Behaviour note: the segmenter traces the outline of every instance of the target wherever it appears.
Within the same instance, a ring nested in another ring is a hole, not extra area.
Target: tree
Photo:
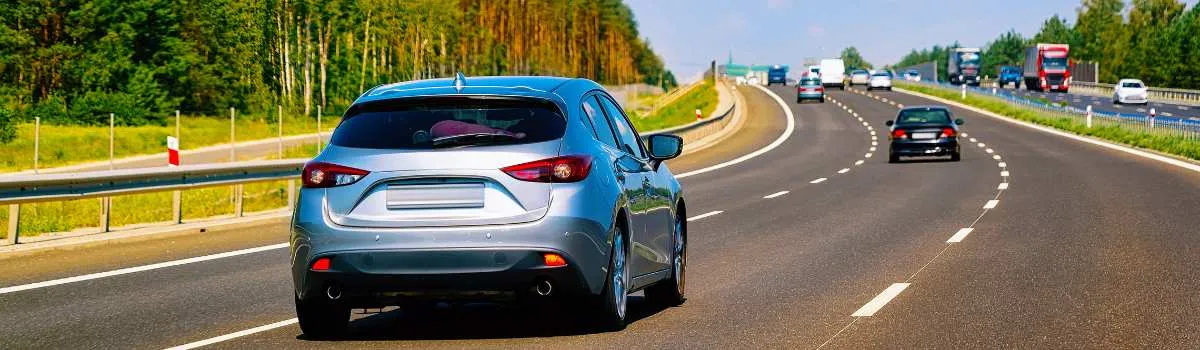
[[[1106,64],[1114,67],[1124,60],[1127,50],[1129,36],[1123,25],[1122,11],[1125,3],[1121,0],[1083,0],[1078,12],[1078,16],[1074,29],[1079,43],[1072,46],[1072,56],[1077,60],[1103,61],[1102,66]],[[1116,69],[1101,69],[1099,78],[1103,81],[1114,81],[1120,78]]]
[[[851,46],[842,50],[840,57],[844,62],[848,69],[872,69],[873,67],[870,63],[865,61],[856,47]]]
[[[1003,65],[1022,66],[1024,59],[1024,52],[1025,48],[1028,44],[1028,40],[1014,30],[1010,30],[987,44],[983,51],[981,62],[983,69],[994,69]]]
[[[1129,50],[1124,61],[1115,67],[1121,77],[1134,77],[1142,79],[1148,84],[1162,85],[1170,83],[1176,71],[1185,69],[1178,64],[1184,52],[1178,51],[1179,45],[1166,40],[1170,26],[1184,11],[1186,5],[1175,0],[1134,0],[1126,31],[1137,34],[1130,36],[1128,46]]]
[[[1077,44],[1077,39],[1076,34],[1070,25],[1066,20],[1055,14],[1044,22],[1038,34],[1034,36],[1032,41],[1036,43]]]

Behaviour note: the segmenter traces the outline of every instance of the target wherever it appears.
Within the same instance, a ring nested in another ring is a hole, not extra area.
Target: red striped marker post
[[[167,136],[168,160],[168,165],[172,167],[179,166],[180,162],[179,148],[179,144],[178,139],[172,136]]]

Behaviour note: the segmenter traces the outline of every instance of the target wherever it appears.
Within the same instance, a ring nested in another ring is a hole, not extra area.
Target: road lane
[[[1200,248],[1196,244],[1196,228],[1200,226],[1200,178],[1193,172],[1151,160],[1019,127],[967,111],[955,109],[956,116],[966,118],[969,132],[1003,153],[1005,162],[1013,167],[1011,192],[1006,193],[1001,205],[975,228],[959,249],[946,252],[942,263],[931,265],[901,299],[888,304],[895,309],[858,322],[834,342],[832,348],[991,347],[1031,348],[1195,348],[1200,346],[1200,320],[1193,310],[1200,310],[1200,269]],[[932,104],[929,100],[898,93],[879,92],[883,96],[909,104]]]

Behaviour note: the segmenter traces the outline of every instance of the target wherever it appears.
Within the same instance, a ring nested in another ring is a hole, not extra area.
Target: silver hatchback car
[[[380,86],[367,91],[352,104],[332,134],[329,146],[303,168],[301,192],[292,218],[291,251],[296,308],[302,332],[311,337],[334,336],[348,325],[350,309],[438,301],[479,300],[499,301],[550,300],[586,305],[599,325],[617,330],[625,326],[627,294],[644,289],[648,298],[672,306],[684,302],[687,232],[685,203],[679,183],[663,162],[682,153],[682,139],[669,135],[653,135],[643,142],[622,110],[602,87],[591,80],[550,77],[463,77],[460,73],[456,78],[425,80]]]

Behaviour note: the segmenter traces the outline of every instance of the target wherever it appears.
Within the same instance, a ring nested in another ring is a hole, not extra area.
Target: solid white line
[[[732,160],[718,164],[684,173],[675,175],[676,178],[683,178],[712,171],[734,165],[756,157],[772,150],[784,143],[787,139],[791,137],[795,129],[795,119],[790,107],[785,101],[773,92],[761,86],[753,85],[754,87],[763,91],[770,95],[777,103],[784,112],[787,120],[787,126],[781,135],[771,143],[766,146],[755,151]]]
[[[850,316],[854,317],[869,317],[873,315],[910,285],[910,283],[894,283],[870,301],[861,307]]]
[[[997,200],[989,200],[985,205],[983,208],[984,209],[993,209],[998,205],[999,201]]]
[[[1001,174],[1002,177],[1008,177],[1010,176],[1010,172],[1006,170],[1007,171],[1002,171]]]
[[[169,350],[185,350],[198,348],[217,343],[226,341],[245,336],[299,323],[297,318],[293,318],[286,320],[253,328],[208,339],[174,347],[166,349]]]
[[[723,211],[712,211],[710,212],[694,216],[691,217],[686,220],[690,222],[702,219],[723,213]]]
[[[997,188],[999,190],[1007,190],[1009,187],[1009,183],[1005,182],[1006,183],[1000,183]]]
[[[821,178],[817,179],[810,181],[811,184],[818,184],[823,182],[827,180],[827,178]]]
[[[1002,168],[1005,168],[1006,166],[1006,162],[1001,162],[997,164],[999,165],[998,166]]]
[[[962,228],[945,242],[950,243],[958,243],[962,241],[967,235],[973,231],[973,228]]]
[[[838,171],[839,174],[844,174],[850,171],[850,169],[848,168],[844,168]]]
[[[0,288],[0,294],[4,294],[59,285],[127,274],[152,270],[200,262],[236,256],[289,247],[287,242],[277,244],[215,254],[134,267],[52,280],[22,285]]]
[[[765,199],[770,199],[778,197],[786,194],[790,192],[790,191],[785,190],[783,191],[778,192],[762,197]]]
[[[863,160],[859,160],[855,162],[855,165],[858,166],[863,164],[864,162]]]

